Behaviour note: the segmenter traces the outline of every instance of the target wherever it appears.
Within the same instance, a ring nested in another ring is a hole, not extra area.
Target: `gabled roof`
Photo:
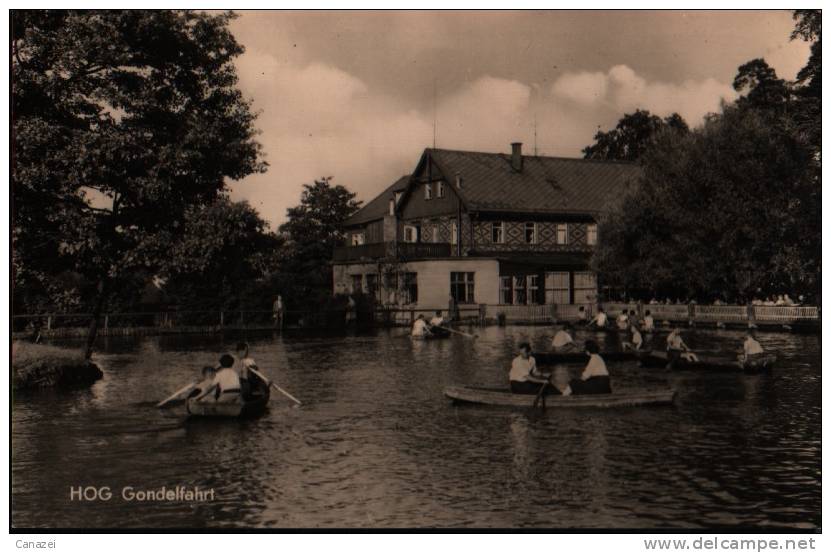
[[[462,188],[458,192],[469,211],[494,211],[576,213],[592,214],[604,210],[612,199],[622,193],[627,183],[640,177],[641,169],[638,165],[626,162],[538,156],[523,156],[523,167],[520,173],[511,168],[511,154],[473,152],[437,149],[426,149],[425,154],[429,153],[450,182],[454,182],[455,175],[459,174],[462,179]]]
[[[363,224],[376,220],[381,219],[389,212],[389,200],[394,198],[396,192],[403,192],[406,188],[410,178],[410,175],[404,175],[397,180],[380,194],[365,205],[345,221],[344,226],[351,226]]]

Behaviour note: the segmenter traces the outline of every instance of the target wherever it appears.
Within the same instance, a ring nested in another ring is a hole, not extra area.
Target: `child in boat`
[[[629,329],[631,335],[630,340],[624,340],[621,345],[623,350],[631,349],[635,351],[640,351],[642,347],[643,343],[643,339],[641,334],[636,324],[630,324]]]
[[[425,337],[431,334],[427,323],[425,319],[423,314],[420,314],[416,320],[414,321],[411,333],[411,336],[421,338]]]
[[[743,348],[739,356],[739,361],[743,363],[752,360],[754,356],[759,356],[764,354],[764,351],[760,343],[756,339],[754,331],[748,328],[745,340],[743,344]]]
[[[577,347],[571,334],[571,325],[565,323],[555,334],[552,340],[552,347],[554,351],[559,352],[572,351],[576,349]]]
[[[188,397],[195,397],[206,391],[211,387],[212,387],[216,372],[216,369],[212,366],[204,366],[201,371],[202,379],[195,387]]]
[[[607,328],[606,327],[608,321],[608,317],[602,307],[598,307],[598,312],[592,320],[588,324],[588,326],[595,325],[599,329]]]
[[[572,379],[566,388],[562,391],[562,395],[607,394],[612,393],[610,382],[609,374],[604,361],[599,354],[599,345],[593,340],[587,340],[585,344],[585,351],[589,356],[589,360],[579,379]]]
[[[222,355],[219,362],[219,366],[211,386],[195,398],[200,401],[213,391],[213,399],[218,403],[232,403],[240,401],[240,379],[238,373],[233,369],[234,357],[227,353]]]
[[[651,314],[651,310],[646,310],[645,315],[643,321],[643,332],[652,332],[655,328],[654,319]]]
[[[534,357],[530,355],[531,351],[530,345],[526,342],[519,344],[519,355],[513,360],[509,375],[510,386],[512,393],[523,394],[536,394],[540,392],[542,386],[549,383],[548,377],[537,371],[536,363]],[[546,394],[559,393],[557,389],[550,385],[546,387]]]

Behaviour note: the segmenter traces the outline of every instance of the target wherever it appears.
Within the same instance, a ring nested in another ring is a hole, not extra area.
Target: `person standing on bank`
[[[448,315],[450,321],[456,321],[459,319],[459,315],[458,306],[456,300],[451,294],[449,297],[448,309]]]
[[[282,299],[281,295],[278,295],[275,300],[273,304],[273,317],[275,325],[278,329],[281,329],[283,325],[283,315],[284,311]]]
[[[541,391],[541,387],[549,383],[549,378],[537,371],[535,358],[531,355],[531,348],[529,343],[525,342],[519,344],[519,355],[513,360],[509,375],[511,393],[535,395]],[[559,394],[559,390],[553,386],[546,387],[546,393],[551,394]]]
[[[587,340],[585,344],[585,351],[589,356],[589,360],[579,379],[572,379],[567,387],[562,391],[562,395],[607,394],[612,393],[609,375],[605,362],[599,354],[599,345],[593,340]]]

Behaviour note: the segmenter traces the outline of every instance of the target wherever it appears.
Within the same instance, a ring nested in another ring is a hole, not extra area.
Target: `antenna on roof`
[[[538,157],[537,142],[537,118],[535,113],[534,120],[534,157]]]
[[[437,122],[436,95],[436,80],[434,77],[433,88],[433,149],[437,148],[436,147]]]

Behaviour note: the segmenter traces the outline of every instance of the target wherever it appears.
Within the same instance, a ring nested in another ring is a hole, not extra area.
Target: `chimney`
[[[511,161],[511,165],[514,171],[518,172],[522,172],[523,167],[522,148],[522,142],[515,142],[511,143],[512,149]]]

